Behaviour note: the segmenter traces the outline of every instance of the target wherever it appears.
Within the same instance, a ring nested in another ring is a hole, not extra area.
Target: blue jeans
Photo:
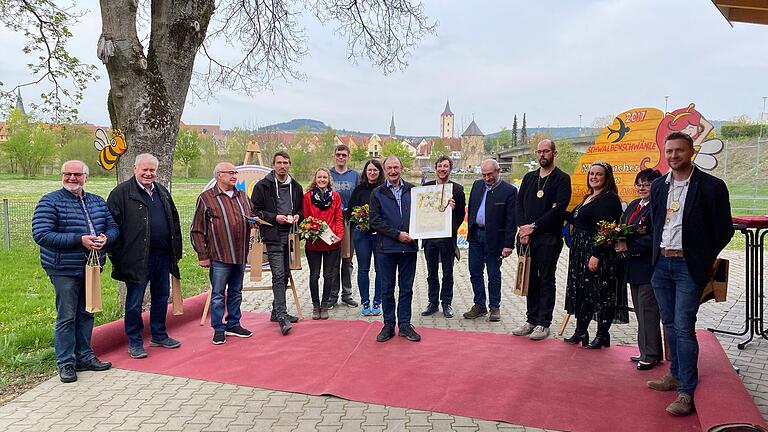
[[[413,294],[412,289],[415,275],[417,256],[416,252],[394,253],[380,253],[377,257],[382,290],[382,304],[383,320],[385,325],[392,325],[396,324],[403,325],[410,324],[411,318],[411,306]],[[395,286],[396,280],[399,290],[397,306],[395,300]]]
[[[50,276],[51,281],[55,288],[56,318],[54,329],[54,349],[57,360],[57,367],[78,362],[86,362],[91,360],[94,356],[90,345],[94,319],[94,315],[85,311],[85,277]]]
[[[681,257],[669,257],[660,256],[655,266],[651,282],[659,306],[662,323],[666,329],[669,345],[669,352],[671,360],[670,369],[671,374],[679,379],[682,383],[678,391],[692,395],[698,381],[698,374],[697,365],[699,348],[695,332],[695,327],[701,294],[703,287],[698,287],[689,274],[685,259]]]
[[[142,312],[142,304],[147,283],[150,282],[150,327],[152,340],[163,341],[168,337],[165,324],[170,287],[170,255],[149,255],[147,261],[147,269],[145,279],[140,282],[126,282],[127,293],[126,294],[125,331],[131,347],[143,347],[143,340],[141,334],[143,329]]]
[[[474,304],[486,308],[486,300],[484,272],[487,268],[488,278],[488,302],[490,307],[499,308],[501,300],[501,287],[500,254],[486,254],[486,231],[474,228],[470,235],[468,257],[469,263],[470,279],[474,293]]]
[[[230,264],[212,260],[209,275],[212,288],[210,311],[211,315],[211,325],[215,331],[224,331],[240,325],[243,278],[245,269],[245,264]],[[226,292],[226,308],[227,312],[226,321],[226,326],[222,321],[224,317],[225,299]]]
[[[366,306],[370,306],[370,297],[369,292],[370,280],[369,273],[371,266],[372,256],[374,263],[374,292],[373,305],[381,305],[382,300],[381,285],[378,268],[379,254],[376,250],[376,234],[361,231],[355,228],[353,231],[353,242],[358,265],[357,281],[362,305]]]

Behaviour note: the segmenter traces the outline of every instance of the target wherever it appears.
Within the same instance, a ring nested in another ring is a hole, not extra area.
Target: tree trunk
[[[214,0],[192,0],[186,1],[152,0],[151,5],[150,39],[146,57],[136,31],[137,0],[100,0],[102,20],[102,40],[114,43],[114,55],[107,58],[106,66],[110,82],[107,104],[112,128],[120,128],[126,136],[127,150],[120,158],[117,167],[118,183],[129,179],[133,174],[132,168],[135,156],[141,153],[150,153],[159,159],[158,180],[161,184],[168,186],[172,177],[174,147],[197,52],[204,39],[214,8]],[[118,297],[124,302],[124,285],[120,284]]]

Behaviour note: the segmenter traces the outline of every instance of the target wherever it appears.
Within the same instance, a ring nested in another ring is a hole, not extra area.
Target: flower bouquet
[[[323,233],[329,229],[329,228],[326,222],[314,217],[310,216],[304,219],[299,225],[298,228],[300,236],[303,240],[313,243],[320,239]]]
[[[361,206],[355,206],[352,210],[350,218],[350,223],[355,225],[359,230],[363,231],[367,231],[370,229],[369,210],[369,204],[365,204]]]
[[[603,221],[598,221],[598,231],[595,237],[595,245],[599,247],[605,247],[613,250],[618,242],[627,239],[633,232],[634,226],[622,223]]]

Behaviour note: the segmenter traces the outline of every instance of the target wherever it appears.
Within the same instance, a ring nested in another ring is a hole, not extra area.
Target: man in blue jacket
[[[64,163],[62,167],[62,180],[63,188],[44,195],[37,204],[32,219],[32,236],[40,248],[41,263],[55,288],[57,314],[54,329],[54,349],[61,381],[66,383],[77,381],[76,371],[103,371],[111,368],[111,363],[98,361],[90,346],[94,316],[85,310],[85,265],[90,250],[98,250],[100,265],[104,265],[105,257],[101,249],[118,239],[119,231],[104,200],[99,196],[84,192],[83,187],[87,182],[89,169],[82,161],[72,160]]]
[[[494,322],[500,321],[501,283],[500,261],[512,253],[517,229],[515,219],[516,188],[502,179],[498,162],[492,159],[486,159],[481,166],[482,179],[475,181],[471,189],[468,208],[469,253],[468,254],[470,279],[474,293],[474,303],[471,309],[463,315],[465,319],[474,319],[487,315],[484,270],[487,269],[488,277],[488,302],[490,310],[489,321]]]
[[[653,228],[652,255],[653,273],[651,283],[659,306],[661,318],[668,340],[670,361],[670,372],[659,380],[646,383],[650,388],[660,391],[677,391],[677,398],[665,409],[671,414],[681,416],[690,414],[694,409],[693,394],[698,381],[697,361],[699,349],[695,331],[696,318],[703,290],[709,279],[718,254],[729,242],[734,232],[727,187],[723,181],[696,168],[692,162],[695,155],[693,139],[683,132],[673,132],[665,139],[664,154],[670,169],[669,174],[655,180],[652,185],[650,202],[651,210],[651,224]]]
[[[384,326],[377,336],[377,342],[384,342],[392,338],[395,332],[395,322],[399,325],[399,335],[415,342],[422,339],[411,324],[411,306],[413,294],[412,290],[416,267],[418,244],[408,233],[411,207],[411,190],[413,185],[401,179],[402,163],[396,156],[390,156],[384,159],[384,169],[387,179],[384,183],[372,191],[370,199],[370,223],[372,230],[377,233],[377,246],[379,263],[377,267],[381,278],[383,315]],[[394,296],[397,274],[399,283],[399,295],[396,303]]]

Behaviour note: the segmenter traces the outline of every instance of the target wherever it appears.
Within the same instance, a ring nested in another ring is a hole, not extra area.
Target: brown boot
[[[500,313],[500,308],[496,307],[491,307],[490,310],[489,321],[492,322],[498,322],[501,320]]]
[[[473,305],[471,309],[469,311],[464,313],[463,315],[465,319],[475,319],[479,317],[484,316],[488,313],[485,307],[477,305]]]
[[[676,416],[686,416],[692,413],[695,409],[692,396],[685,393],[679,392],[676,399],[666,408],[666,411]]]
[[[668,374],[658,380],[654,381],[648,381],[647,386],[652,389],[659,391],[668,391],[677,390],[682,384],[677,378],[670,374]]]
[[[320,313],[321,309],[320,306],[315,306],[313,307],[312,318],[314,320],[319,320],[320,318]]]

